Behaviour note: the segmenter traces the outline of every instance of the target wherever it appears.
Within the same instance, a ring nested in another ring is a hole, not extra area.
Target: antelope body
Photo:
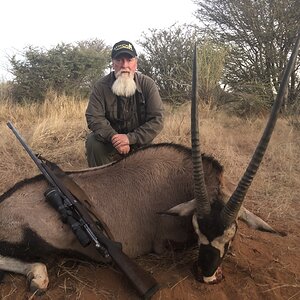
[[[192,226],[192,215],[195,209],[194,201],[185,202],[194,199],[191,150],[180,145],[168,144],[157,144],[137,151],[127,158],[106,166],[79,171],[69,174],[87,193],[97,213],[108,226],[116,241],[121,242],[125,253],[133,258],[151,252],[162,253],[170,240],[179,243],[192,241],[195,237]],[[11,256],[22,258],[47,257],[56,253],[80,254],[96,260],[101,258],[93,247],[83,248],[67,225],[62,223],[58,213],[47,204],[43,194],[47,187],[47,183],[41,175],[19,183],[0,197],[0,255]],[[221,202],[225,199],[224,188],[223,167],[211,157],[203,156],[203,164],[209,197]],[[244,209],[241,217],[251,221],[254,227],[272,230],[264,225],[263,221],[257,217],[253,217]],[[180,218],[160,213],[186,216]],[[0,269],[10,270],[2,266],[0,258]],[[27,272],[29,267],[22,268]]]

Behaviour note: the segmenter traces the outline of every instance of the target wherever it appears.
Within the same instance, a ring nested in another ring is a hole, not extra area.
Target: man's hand
[[[130,146],[128,145],[124,145],[126,146],[121,146],[116,148],[117,151],[121,154],[128,154],[130,150]]]
[[[113,147],[121,154],[128,154],[130,150],[129,140],[126,134],[117,134],[113,136],[111,140]]]

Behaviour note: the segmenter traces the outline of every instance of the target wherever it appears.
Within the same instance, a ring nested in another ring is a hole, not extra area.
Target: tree
[[[144,51],[139,60],[139,69],[153,78],[159,86],[162,97],[174,103],[180,103],[190,99],[191,95],[192,61],[192,55],[195,43],[197,43],[198,53],[198,67],[199,73],[198,77],[199,83],[199,96],[207,103],[211,104],[214,102],[216,87],[218,86],[223,70],[226,51],[224,48],[202,37],[198,27],[190,25],[179,26],[175,24],[169,28],[160,30],[154,29],[150,29],[148,34],[144,33],[143,36],[144,40],[139,42]]]
[[[76,95],[77,94],[85,95],[90,91],[90,87],[98,77],[103,75],[109,63],[109,59],[110,49],[100,40],[78,42],[74,45],[70,44],[59,44],[50,50],[46,50],[29,46],[23,51],[21,59],[14,56],[10,58],[11,72],[14,77],[13,82],[13,98],[18,101],[25,99],[36,100],[43,100],[48,89],[52,89],[58,93],[63,93]]]
[[[198,50],[198,83],[199,95],[202,101],[210,105],[215,105],[218,97],[218,93],[220,86],[220,81],[223,74],[225,59],[227,52],[226,48],[213,42],[208,40],[204,40]]]
[[[153,78],[159,87],[162,98],[167,99],[176,103],[188,98],[190,95],[191,73],[191,61],[193,48],[197,38],[197,27],[187,25],[179,26],[175,24],[168,28],[160,30],[150,28],[148,33],[143,33],[142,39],[137,42],[143,47],[143,52],[139,57],[139,70]]]
[[[293,46],[296,37],[300,27],[300,9],[299,0],[195,0],[194,2],[198,7],[196,14],[197,19],[205,26],[207,30],[214,39],[229,46],[231,53],[226,63],[224,83],[229,85],[233,91],[239,92],[248,91],[255,92],[257,86],[261,92],[262,90],[265,101],[270,102],[273,98],[273,93],[278,91],[282,72]],[[299,61],[293,71],[289,88],[289,101],[284,104],[291,105],[298,100],[300,92]]]

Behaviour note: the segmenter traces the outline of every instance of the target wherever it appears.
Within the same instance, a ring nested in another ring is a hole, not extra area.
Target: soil
[[[160,289],[152,298],[153,300],[166,299],[249,299],[253,300],[258,299],[300,299],[300,260],[299,247],[300,243],[299,224],[295,219],[287,219],[279,225],[270,223],[276,228],[286,232],[286,237],[252,230],[240,221],[238,233],[232,245],[230,253],[226,257],[222,264],[224,279],[221,283],[213,285],[204,284],[196,281],[191,271],[192,266],[197,257],[197,248],[189,249],[168,253],[161,258],[150,254],[135,261],[151,273],[160,285]],[[124,276],[111,267],[94,264],[90,262],[78,261],[63,258],[53,262],[47,263],[50,280],[49,288],[47,292],[40,296],[35,295],[28,291],[26,280],[23,276],[14,274],[6,274],[0,286],[0,297],[7,300],[24,299],[37,299],[41,300],[50,299],[60,300],[67,299],[85,299],[89,300],[100,299],[139,299],[138,295]]]

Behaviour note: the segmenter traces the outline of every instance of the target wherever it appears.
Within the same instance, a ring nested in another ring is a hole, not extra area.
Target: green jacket
[[[141,145],[150,143],[159,133],[163,127],[163,104],[157,87],[154,81],[149,77],[138,72],[135,73],[134,78],[137,88],[136,92],[133,96],[128,98],[122,97],[117,97],[111,90],[112,85],[115,80],[114,72],[111,73],[97,81],[93,88],[86,111],[86,118],[89,129],[93,131],[98,140],[110,142],[113,135],[120,133],[124,133],[128,136],[130,144],[136,144]]]

